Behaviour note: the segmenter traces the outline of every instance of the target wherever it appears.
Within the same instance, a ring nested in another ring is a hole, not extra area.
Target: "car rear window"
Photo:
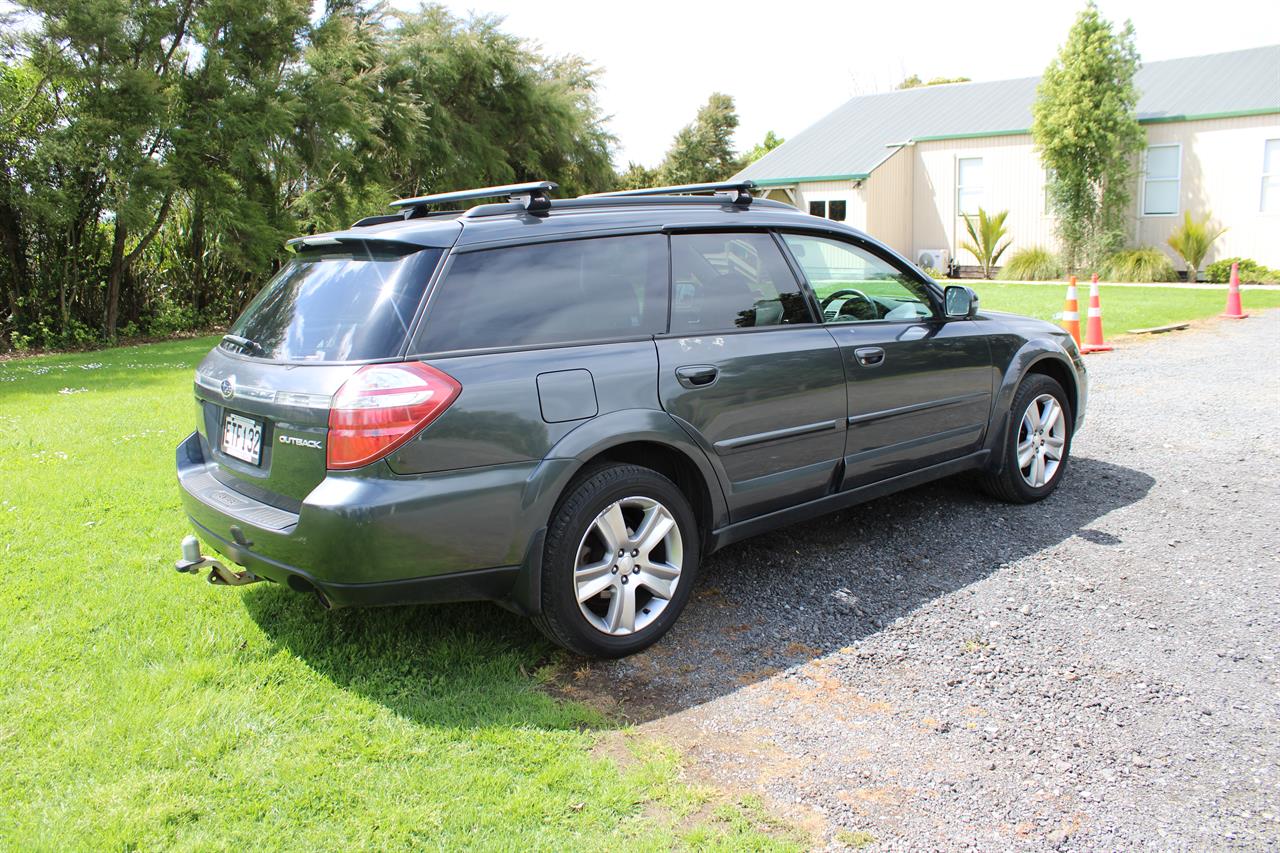
[[[651,335],[665,332],[667,309],[667,253],[665,236],[653,234],[560,241],[456,254],[428,303],[425,323],[414,346],[415,353],[575,342]]]
[[[371,242],[327,249],[306,249],[294,257],[265,286],[230,329],[231,334],[253,341],[252,354],[264,358],[310,361],[338,361],[376,359],[396,355],[404,343],[429,278],[443,250]]]

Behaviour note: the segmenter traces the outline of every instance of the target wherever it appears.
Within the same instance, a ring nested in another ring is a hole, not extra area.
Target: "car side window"
[[[428,302],[425,320],[415,342],[415,352],[425,352],[578,342],[653,335],[665,332],[667,309],[667,264],[666,237],[655,234],[548,242],[457,254]]]
[[[853,244],[814,235],[789,233],[782,236],[819,300],[824,323],[848,323],[886,321],[912,322],[935,317],[935,311],[926,286],[914,276],[886,260]]]
[[[773,237],[763,233],[700,233],[672,235],[671,240],[672,264],[671,334],[685,335],[711,331],[773,326],[813,322],[809,306]]]

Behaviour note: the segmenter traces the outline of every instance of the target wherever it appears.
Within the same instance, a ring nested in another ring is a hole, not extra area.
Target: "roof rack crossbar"
[[[548,181],[538,181],[448,192],[403,199],[392,202],[390,206],[397,209],[416,210],[435,205],[490,198],[504,197],[511,201],[520,203],[526,210],[533,211],[545,210],[549,205],[550,200],[549,193],[559,187],[556,183]]]
[[[633,196],[675,195],[701,193],[731,194],[733,203],[746,205],[752,202],[751,190],[757,185],[752,181],[744,180],[682,185],[626,190],[586,195],[581,198]]]

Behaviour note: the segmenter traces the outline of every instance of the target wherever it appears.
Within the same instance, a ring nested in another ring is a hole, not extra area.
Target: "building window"
[[[976,215],[982,203],[983,183],[983,158],[957,158],[957,212],[962,215]]]
[[[1181,158],[1181,144],[1152,146],[1147,149],[1143,199],[1143,215],[1151,216],[1160,215],[1177,215],[1179,208]]]
[[[1260,208],[1263,213],[1280,213],[1280,139],[1267,139],[1265,143]]]
[[[835,221],[845,221],[847,213],[847,201],[842,199],[827,201],[809,201],[809,215],[820,217],[829,218]]]
[[[1051,186],[1056,174],[1053,169],[1047,169],[1045,173],[1043,192],[1043,216],[1051,216],[1053,213],[1053,202]]]

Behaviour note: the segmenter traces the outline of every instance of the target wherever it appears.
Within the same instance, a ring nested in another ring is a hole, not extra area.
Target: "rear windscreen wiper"
[[[225,334],[221,340],[235,345],[240,348],[260,355],[265,353],[264,349],[260,344],[253,340],[248,338],[232,334]]]

